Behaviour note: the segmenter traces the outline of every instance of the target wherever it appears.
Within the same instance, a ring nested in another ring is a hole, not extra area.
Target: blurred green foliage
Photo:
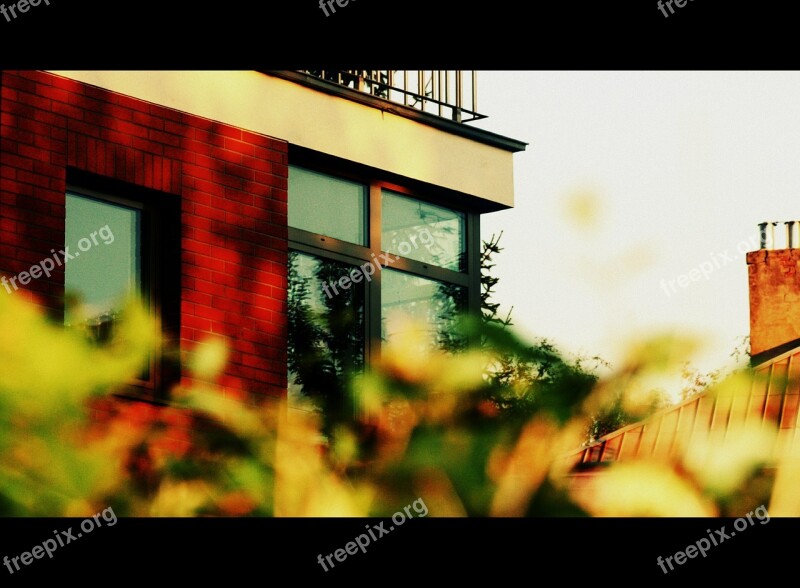
[[[130,397],[127,385],[142,370],[160,335],[157,325],[135,301],[126,306],[109,341],[90,343],[81,332],[48,322],[39,309],[16,296],[0,296],[0,454],[0,516],[87,516],[111,505],[120,516],[384,516],[422,496],[432,516],[712,515],[733,513],[771,498],[787,513],[799,510],[791,492],[800,476],[800,457],[787,453],[785,473],[775,479],[764,466],[774,466],[774,427],[767,421],[757,427],[728,428],[721,438],[712,434],[665,458],[614,463],[588,478],[575,468],[574,456],[586,440],[588,430],[602,420],[646,418],[658,404],[658,378],[682,370],[695,342],[675,337],[652,337],[633,347],[625,364],[600,378],[581,361],[569,363],[546,340],[530,344],[512,333],[509,317],[496,321],[496,306],[480,317],[462,317],[453,337],[471,343],[456,353],[424,341],[427,328],[401,328],[370,367],[346,380],[348,417],[325,421],[325,414],[295,410],[278,401],[252,406],[232,396],[216,383],[226,359],[226,346],[219,338],[197,346],[186,358],[183,384],[172,390],[167,405]],[[746,369],[709,384],[704,393],[732,397],[749,389],[754,374]]]
[[[433,350],[419,343],[421,329],[410,329],[387,346],[379,362],[353,380],[351,392],[357,415],[324,437],[318,415],[294,412],[279,403],[250,406],[222,393],[212,374],[224,365],[225,348],[213,341],[194,354],[186,369],[199,376],[191,387],[173,389],[171,404],[160,406],[124,397],[125,384],[140,370],[159,333],[136,303],[128,306],[112,340],[101,346],[87,343],[80,334],[48,322],[36,308],[11,296],[0,297],[0,319],[7,327],[0,336],[0,452],[0,514],[7,516],[83,516],[110,505],[122,516],[349,516],[388,515],[422,495],[433,516],[505,516],[601,514],[718,514],[743,503],[749,483],[768,493],[772,482],[762,479],[768,440],[763,430],[748,432],[743,444],[728,447],[734,454],[715,456],[726,444],[695,447],[682,463],[623,463],[604,472],[590,502],[575,493],[568,474],[573,464],[565,456],[580,446],[596,408],[646,386],[637,382],[650,372],[676,368],[675,340],[656,340],[642,346],[626,367],[609,378],[596,379],[561,361],[553,348],[527,345],[506,328],[474,317],[462,320],[459,335],[478,342],[459,354]],[[510,358],[534,375],[523,388],[505,372]],[[605,487],[613,483],[627,487],[624,503]],[[653,483],[659,487],[659,509],[652,502]]]

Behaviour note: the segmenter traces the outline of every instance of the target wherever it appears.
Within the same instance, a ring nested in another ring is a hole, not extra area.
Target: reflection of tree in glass
[[[79,292],[67,291],[65,295],[65,327],[78,331],[85,337],[87,341],[95,345],[104,345],[109,343],[119,329],[119,324],[123,317],[119,310],[110,308],[92,315],[88,314],[88,308]]]
[[[318,403],[328,424],[352,417],[352,408],[347,395],[349,378],[364,367],[364,303],[363,288],[355,286],[348,290],[339,290],[339,294],[329,297],[323,294],[321,284],[335,282],[347,273],[350,267],[334,261],[317,258],[291,251],[288,275],[288,327],[291,334],[288,344],[288,367],[296,384],[301,386],[302,394]]]
[[[436,346],[445,351],[453,353],[466,349],[467,341],[456,328],[459,315],[463,307],[463,288],[452,284],[439,282],[431,301],[431,322],[436,325]]]
[[[399,255],[455,271],[463,271],[465,267],[465,240],[465,215],[461,212],[425,202],[402,193],[384,189],[382,199],[382,216],[383,220],[382,235],[383,249]]]
[[[435,216],[431,218],[433,214],[420,208],[418,212],[420,224],[392,230],[386,230],[384,234],[384,246],[386,251],[390,251],[402,255],[401,244],[412,247],[408,257],[433,264],[440,267],[462,271],[466,265],[466,255],[461,242],[461,232],[458,221],[454,219],[442,219]],[[426,254],[419,249],[428,250]]]
[[[383,292],[382,301],[381,331],[383,344],[389,343],[395,334],[415,330],[420,332],[419,344],[426,348],[455,352],[464,348],[465,341],[458,334],[457,325],[464,308],[464,290],[461,286],[435,281],[425,277],[389,269],[384,271],[382,285]]]
[[[462,233],[459,220],[455,218],[443,218],[433,211],[424,209],[420,206],[419,214],[423,225],[418,229],[425,230],[431,235],[432,244],[427,247],[432,257],[433,263],[438,266],[452,268],[462,272],[466,266],[466,253],[461,239]],[[454,246],[458,248],[453,252]]]

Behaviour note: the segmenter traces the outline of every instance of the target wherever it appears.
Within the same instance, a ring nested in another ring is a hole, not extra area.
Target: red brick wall
[[[47,73],[0,71],[0,275],[14,276],[64,247],[65,219],[65,195],[68,167],[158,191],[181,200],[181,224],[173,229],[181,233],[180,318],[180,350],[189,351],[209,334],[226,336],[231,347],[228,365],[220,383],[228,394],[253,400],[286,395],[287,146],[286,142],[149,103]],[[64,285],[63,268],[50,277],[34,280],[13,295],[25,296],[43,305],[55,317],[61,316]]]
[[[800,338],[800,271],[800,249],[783,249],[781,250],[758,250],[747,254],[750,306],[750,344],[752,357]]]

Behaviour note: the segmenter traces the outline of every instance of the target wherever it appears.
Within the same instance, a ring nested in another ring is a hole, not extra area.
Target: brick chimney
[[[800,346],[800,280],[800,253],[798,235],[799,222],[791,221],[783,223],[785,229],[785,240],[781,239],[780,248],[776,248],[775,227],[778,223],[763,223],[759,225],[761,237],[760,250],[747,253],[750,306],[750,335],[751,357],[755,360],[757,355],[770,351],[778,352],[782,351],[781,347],[794,342]]]

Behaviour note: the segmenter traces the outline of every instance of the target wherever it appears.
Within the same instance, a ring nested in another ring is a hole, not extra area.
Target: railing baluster
[[[442,82],[443,77],[442,74],[442,70],[438,70],[437,75],[439,82],[439,89],[438,93],[437,98],[439,102],[438,107],[438,114],[440,117],[443,116],[443,102],[442,97],[443,99]]]
[[[445,104],[449,105],[450,103],[450,84],[449,75],[447,70],[444,70],[445,84],[445,98],[444,100]]]
[[[478,112],[477,99],[477,71],[472,69],[472,102],[469,109],[473,112]]]
[[[431,74],[433,98],[436,100],[438,108],[439,116],[441,116],[441,108],[442,110],[441,101],[439,100],[438,87],[438,72],[433,70],[432,70]]]
[[[454,111],[454,120],[457,122],[461,122],[462,89],[462,71],[455,71],[455,83],[456,87],[455,92],[455,97],[456,107]]]
[[[486,118],[477,112],[477,71],[469,70],[470,79],[465,79],[465,70],[402,70],[402,78],[396,70],[301,70],[301,73],[332,83],[390,101],[400,103],[407,107],[444,118],[449,114],[450,119],[459,123]],[[800,243],[800,239],[792,239],[792,243]],[[401,101],[398,93],[403,95]],[[408,77],[411,73],[413,81]],[[470,86],[467,91],[466,84]]]

